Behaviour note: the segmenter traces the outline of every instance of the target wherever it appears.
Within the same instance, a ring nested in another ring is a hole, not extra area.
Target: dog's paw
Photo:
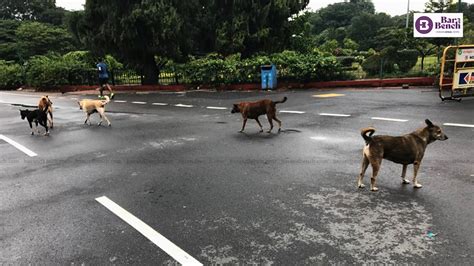
[[[373,192],[377,192],[379,189],[376,187],[372,187],[371,190]]]
[[[410,181],[406,179],[403,179],[402,182],[402,184],[410,184]]]
[[[359,183],[358,188],[362,189],[366,187],[365,186],[364,184],[360,184]]]
[[[31,135],[34,135],[34,132],[31,132]]]
[[[109,127],[111,127],[111,124],[108,124]]]
[[[245,131],[241,130],[237,133],[245,133],[243,132]]]
[[[49,132],[47,132],[43,134],[45,135],[43,136],[49,136]]]
[[[416,183],[415,185],[414,183],[414,188],[422,188],[422,185],[418,183]]]

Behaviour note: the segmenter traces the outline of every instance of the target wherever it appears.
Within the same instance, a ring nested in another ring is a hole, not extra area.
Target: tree
[[[72,40],[72,36],[68,33],[66,29],[44,23],[34,22],[24,22],[15,30],[15,37],[18,54],[21,60],[25,60],[34,55],[42,55],[51,52],[63,53],[73,49]]]
[[[63,21],[66,11],[62,8],[57,8],[55,4],[56,0],[0,0],[0,19],[30,20],[32,20],[49,23],[55,25],[61,25]]]
[[[6,60],[8,61],[13,60],[17,60],[18,58],[15,33],[21,23],[15,20],[0,20],[0,60]]]
[[[450,8],[454,7],[454,5],[453,0],[429,0],[425,5],[425,12],[441,13],[449,11],[455,11]]]
[[[361,50],[365,50],[375,47],[375,39],[378,32],[381,28],[388,27],[392,26],[392,22],[389,15],[383,13],[371,14],[367,13],[363,13],[358,16],[354,17],[351,22],[348,32],[348,36],[353,40],[359,44]]]
[[[145,84],[157,84],[160,68],[167,59],[184,60],[188,54],[203,52],[216,51],[226,54],[241,52],[244,57],[259,51],[272,51],[284,48],[289,41],[290,32],[288,18],[302,10],[307,4],[309,0],[270,0],[248,1],[212,0],[165,1],[149,1],[129,0],[118,5],[112,1],[94,0],[86,0],[84,19],[86,26],[86,42],[91,49],[99,53],[110,52],[143,72]],[[157,58],[166,59],[157,62]]]

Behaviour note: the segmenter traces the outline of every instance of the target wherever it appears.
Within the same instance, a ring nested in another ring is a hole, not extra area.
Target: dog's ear
[[[433,127],[434,126],[432,122],[428,119],[425,119],[425,123],[426,123],[428,127]]]

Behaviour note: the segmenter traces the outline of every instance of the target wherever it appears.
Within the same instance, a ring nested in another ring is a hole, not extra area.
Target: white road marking
[[[303,111],[299,111],[283,110],[278,111],[281,113],[299,114],[305,114],[305,112]]]
[[[188,108],[195,107],[192,105],[178,104],[173,105],[176,107],[181,107]]]
[[[152,103],[152,105],[159,106],[166,106],[169,104],[167,103]]]
[[[225,110],[229,108],[225,107],[218,107],[208,106],[205,108],[209,109],[218,110]]]
[[[159,233],[129,212],[105,196],[94,199],[97,201],[134,228],[147,238],[180,263],[184,265],[202,265],[202,264]]]
[[[138,104],[142,105],[147,104],[147,102],[135,101],[131,102],[134,104]]]
[[[327,140],[327,137],[317,136],[315,137],[309,137],[313,140],[315,140],[322,141]]]
[[[38,155],[32,151],[28,149],[22,145],[3,135],[0,134],[0,139],[2,139],[15,147],[26,154],[31,157],[34,157]]]
[[[409,120],[401,119],[389,118],[377,117],[373,117],[370,119],[375,120],[391,121],[394,122],[406,122]]]
[[[319,113],[320,116],[327,116],[342,117],[349,117],[352,115],[346,114],[342,114],[326,113]]]
[[[119,103],[125,103],[128,101],[122,100],[114,100],[114,102]]]
[[[466,124],[450,123],[445,123],[442,125],[447,126],[463,127],[474,128],[474,125],[470,124]]]

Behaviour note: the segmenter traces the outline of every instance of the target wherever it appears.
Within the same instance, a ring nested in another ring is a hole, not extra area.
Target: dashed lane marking
[[[229,108],[225,107],[220,107],[208,106],[205,108],[215,110],[226,110]]]
[[[394,122],[406,122],[409,120],[401,119],[389,118],[377,117],[373,117],[370,119],[375,120],[391,121]]]
[[[31,157],[34,157],[38,155],[36,153],[32,151],[20,144],[5,136],[0,134],[0,139],[2,139],[13,146],[21,151]]]
[[[143,105],[147,104],[147,102],[135,101],[131,102],[134,104],[138,104]]]
[[[152,103],[152,105],[159,106],[166,106],[169,104],[167,103]]]
[[[298,114],[303,114],[307,113],[303,111],[298,111],[286,110],[282,110],[278,112],[283,113]]]
[[[342,117],[349,117],[352,115],[348,114],[342,114],[326,113],[319,113],[320,116],[327,116]]]
[[[128,101],[122,100],[114,100],[115,103],[125,103]]]
[[[176,107],[190,108],[195,106],[192,105],[178,104],[173,105]]]
[[[95,199],[105,207],[124,221],[134,228],[164,251],[173,258],[177,261],[183,265],[202,265],[202,264],[159,233],[129,212],[105,196],[100,197]]]
[[[474,125],[470,124],[466,124],[450,123],[445,123],[442,125],[447,126],[461,127],[474,128]]]
[[[323,98],[338,97],[345,96],[345,94],[327,93],[329,94],[318,94],[311,96],[314,97],[319,98]]]

